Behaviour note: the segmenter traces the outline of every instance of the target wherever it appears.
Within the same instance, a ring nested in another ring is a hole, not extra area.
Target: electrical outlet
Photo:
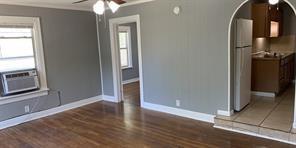
[[[180,100],[176,100],[176,106],[179,107],[180,107],[181,103],[181,101]]]
[[[31,106],[27,105],[23,108],[25,108],[25,113],[29,113],[30,111],[30,107]]]

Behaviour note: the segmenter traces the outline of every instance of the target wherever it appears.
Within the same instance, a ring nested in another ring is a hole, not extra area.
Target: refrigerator
[[[253,22],[252,20],[242,19],[238,19],[236,20],[235,31],[235,36],[236,34],[235,41],[235,69],[235,74],[234,101],[234,108],[236,111],[240,111],[250,103],[251,97],[251,76],[252,54],[252,45]]]

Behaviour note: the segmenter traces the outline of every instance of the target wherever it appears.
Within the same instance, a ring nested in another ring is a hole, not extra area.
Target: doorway
[[[109,19],[109,25],[110,33],[112,62],[113,78],[113,83],[115,102],[122,102],[133,105],[140,106],[143,104],[143,79],[141,45],[140,20],[140,15],[134,15],[132,16]]]
[[[120,24],[118,26],[118,40],[119,44],[118,45],[120,54],[119,59],[120,57],[121,72],[122,80],[121,84],[123,89],[122,94],[123,92],[123,96],[122,101],[126,104],[138,106],[140,106],[140,89],[139,68],[137,37],[137,26],[136,22],[132,22],[134,23]]]

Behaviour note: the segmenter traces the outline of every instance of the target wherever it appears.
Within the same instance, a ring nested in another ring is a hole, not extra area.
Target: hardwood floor
[[[135,83],[131,83],[123,85],[124,103],[125,103],[137,106],[140,106],[140,86],[139,82],[133,82]]]
[[[55,115],[30,122],[0,131],[0,148],[58,148],[62,147],[77,148],[108,147],[121,147],[142,148],[151,147],[156,148],[161,147],[165,148],[196,147],[215,147],[228,148],[232,147],[236,148],[245,147],[278,147],[282,148],[287,147],[295,147],[290,145],[250,136],[234,133],[213,128],[211,124],[175,116],[163,113],[146,110],[132,105],[122,103],[118,104],[104,102],[100,102]]]

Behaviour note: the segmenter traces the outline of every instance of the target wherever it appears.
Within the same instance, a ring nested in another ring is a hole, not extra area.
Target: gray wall
[[[228,30],[229,22],[234,11],[243,0],[157,0],[152,2],[134,6],[124,7],[120,9],[118,13],[111,15],[108,12],[107,18],[126,16],[139,14],[141,18],[142,47],[144,79],[144,100],[147,102],[174,107],[177,98],[181,100],[181,104],[180,108],[205,113],[215,114],[218,109],[223,110],[227,110],[228,105],[227,98],[227,80],[228,38]],[[113,86],[111,58],[108,25],[105,27],[103,20],[100,24],[101,45],[105,95],[113,95]],[[174,6],[181,6],[182,10],[180,16],[175,16],[172,11]]]
[[[246,3],[242,6],[240,8],[237,12],[235,16],[235,18],[251,19],[252,19],[252,11],[251,13],[252,7],[252,2],[250,1]]]
[[[136,23],[131,23],[127,24],[123,24],[119,26],[129,26],[131,29],[131,41],[132,59],[132,63],[133,67],[131,68],[123,69],[122,72],[122,77],[123,81],[130,80],[130,79],[139,78],[139,72],[138,55],[138,51],[137,34],[137,28]]]
[[[216,114],[217,110],[228,110],[228,104],[227,86],[228,72],[228,29],[230,20],[232,15],[236,9],[244,0],[157,0],[152,2],[134,6],[122,7],[117,14],[107,14],[107,19],[110,18],[139,14],[141,18],[142,50],[143,59],[144,95],[144,101],[167,106],[176,107],[175,104],[176,99],[181,99],[181,104],[180,108],[188,110],[212,114]],[[108,24],[106,28],[103,20],[99,26],[100,28],[102,59],[105,95],[113,95],[113,85],[111,55]],[[181,6],[182,10],[181,14],[178,16],[173,15],[172,11],[174,6]],[[296,4],[296,0],[291,0],[291,3]]]
[[[59,105],[58,92],[60,92],[62,104],[66,104],[91,97],[96,96],[101,94],[101,87],[99,67],[99,63],[97,41],[95,16],[92,12],[76,11],[53,9],[18,6],[0,5],[0,15],[17,16],[27,16],[40,17],[43,37],[43,41],[48,85],[51,90],[50,95],[38,98],[4,105],[0,106],[0,120],[3,120],[24,114],[24,105],[29,105],[34,108],[34,111],[37,111],[54,107]]]

